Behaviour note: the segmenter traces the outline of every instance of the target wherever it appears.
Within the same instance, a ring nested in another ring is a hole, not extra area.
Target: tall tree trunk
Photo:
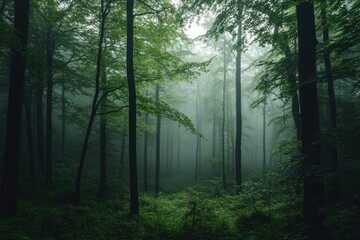
[[[262,146],[263,145],[263,174],[265,174],[266,168],[266,100],[265,98],[265,102],[263,106],[263,137],[262,137],[263,142]]]
[[[144,191],[147,192],[148,190],[148,180],[147,182],[148,174],[148,133],[149,132],[145,131],[144,136]],[[147,112],[145,115],[145,123],[147,127],[148,125],[148,119],[149,115]],[[147,91],[146,94],[147,96]]]
[[[195,181],[197,181],[200,174],[200,153],[201,149],[200,142],[200,138],[198,135],[196,138],[196,148],[195,165]],[[199,85],[197,81],[197,86],[196,103],[196,115],[197,127],[200,132],[199,126],[200,128],[199,105]]]
[[[213,176],[215,174],[215,170],[216,154],[216,98],[215,100],[216,89],[215,85],[216,81],[214,77],[213,94],[213,118],[212,125],[213,123],[212,130],[212,166],[212,172]]]
[[[236,192],[238,193],[242,187],[242,169],[241,150],[242,128],[242,119],[241,96],[241,65],[242,43],[242,25],[243,5],[241,1],[239,1],[238,6],[238,12],[239,16],[238,23],[238,28],[237,39],[238,45],[236,57],[236,129],[235,152],[235,175],[237,188]]]
[[[179,175],[180,172],[180,138],[181,140],[180,135],[180,127],[179,125],[177,133],[178,137],[177,146],[177,171]]]
[[[100,105],[101,111],[100,109],[101,114],[100,119],[100,179],[99,196],[102,197],[105,195],[106,191],[106,178],[107,172],[106,165],[107,167],[106,160],[106,134],[107,120],[105,114],[106,110],[107,98],[107,94],[105,91]],[[106,67],[104,64],[102,67],[102,71],[101,83],[103,88],[106,87],[107,82]]]
[[[11,57],[9,88],[6,130],[6,137],[3,163],[0,200],[0,216],[11,216],[16,212],[17,202],[18,165],[19,161],[21,130],[21,120],[22,112],[23,94],[25,73],[26,53],[28,33],[29,17],[29,0],[15,0],[15,6],[14,13],[15,17],[14,22],[14,33],[19,39],[21,49],[13,47]]]
[[[201,104],[200,95],[199,82],[197,82],[197,96],[198,94],[197,107],[198,111],[197,112],[197,127],[199,132],[203,131],[202,130],[201,125]],[[202,150],[201,137],[199,136],[197,136],[198,154],[198,171],[200,177],[202,170]]]
[[[170,147],[170,121],[171,120],[167,119],[167,123],[166,140],[167,144],[166,151],[166,175],[169,176],[169,165],[170,157],[169,153]]]
[[[324,239],[322,221],[322,216],[319,209],[323,206],[323,184],[320,171],[321,160],[320,155],[320,135],[319,116],[317,92],[316,79],[316,44],[315,25],[313,4],[307,1],[299,3],[296,7],[298,36],[299,70],[299,80],[300,86],[299,90],[302,126],[302,148],[303,162],[305,174],[304,181],[304,197],[303,210],[304,218],[307,229],[308,239]]]
[[[170,151],[169,155],[170,155],[169,161],[170,163],[169,170],[170,176],[172,176],[173,164],[173,139],[174,141],[173,137],[170,137]],[[173,126],[171,121],[169,122],[170,126],[170,133],[172,133],[172,126]]]
[[[46,158],[46,173],[45,180],[48,184],[52,182],[52,106],[53,84],[53,60],[54,50],[55,44],[51,41],[53,40],[49,40],[46,51],[47,59],[47,84],[46,107],[46,148],[45,152]],[[49,31],[49,35],[48,38],[51,38],[51,31]]]
[[[222,178],[223,188],[226,188],[226,182],[225,163],[225,120],[226,104],[226,100],[225,102],[226,96],[226,74],[227,76],[226,67],[226,39],[224,35],[224,40],[223,59],[224,64],[223,69],[223,87],[222,106],[222,117],[221,136],[221,143],[222,149],[221,147],[222,157]]]
[[[61,129],[61,159],[64,160],[65,150],[65,140],[66,126],[65,122],[66,118],[66,110],[65,93],[65,80],[62,81],[61,92]]]
[[[41,173],[45,173],[44,143],[44,139],[43,124],[44,123],[43,118],[43,108],[42,104],[43,100],[43,80],[40,75],[39,80],[39,85],[37,88],[36,101],[36,105],[37,121],[36,119],[37,125],[37,155],[38,159],[39,169]]]
[[[24,104],[26,120],[27,137],[28,149],[29,170],[30,177],[33,178],[35,173],[34,153],[33,148],[33,137],[32,126],[32,122],[31,105],[32,91],[28,91],[28,94],[25,94],[25,99]]]
[[[337,126],[337,121],[336,102],[334,88],[334,83],[332,71],[332,66],[329,52],[325,52],[324,57],[327,84],[327,88],[329,100],[328,104],[330,111],[330,127],[331,133],[335,133]],[[335,137],[331,137],[330,144],[330,162],[333,173],[330,181],[331,194],[336,198],[339,194],[339,183],[337,171],[338,153],[337,143]],[[328,26],[327,15],[326,11],[327,5],[326,0],[324,0],[321,9],[321,16],[323,32],[323,42],[327,45],[329,42],[329,31]]]
[[[160,138],[161,122],[161,118],[159,114],[157,115],[156,134],[156,150],[155,177],[155,194],[156,196],[159,194],[160,188],[159,184],[160,176]],[[159,103],[159,95],[160,87],[158,83],[156,86],[156,102]]]
[[[75,185],[75,189],[73,197],[73,201],[76,203],[79,203],[81,199],[81,192],[80,188],[81,182],[81,177],[85,161],[86,154],[88,146],[88,143],[90,136],[97,109],[100,103],[98,100],[98,98],[100,91],[100,80],[101,66],[102,52],[103,48],[102,46],[104,38],[105,26],[105,21],[108,14],[109,14],[110,8],[106,8],[104,4],[104,0],[101,0],[101,14],[100,33],[98,45],[97,62],[96,66],[95,87],[95,91],[92,103],[92,107],[84,140],[78,168]]]
[[[129,154],[130,188],[130,213],[135,215],[139,215],[138,190],[137,166],[136,149],[136,97],[136,90],[134,70],[133,51],[134,24],[133,4],[135,2],[132,0],[127,0],[126,8],[127,12],[127,38],[126,59],[127,73],[129,96]]]

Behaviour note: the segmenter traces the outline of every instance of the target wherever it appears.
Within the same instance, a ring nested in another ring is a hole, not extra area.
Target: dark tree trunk
[[[148,174],[148,133],[149,132],[145,131],[144,136],[144,191],[147,192],[148,190],[148,180],[147,182]],[[145,115],[145,123],[147,127],[148,125],[148,119],[149,115],[147,112]],[[147,93],[146,94],[147,96]]]
[[[200,99],[200,95],[199,82],[197,82],[197,127],[199,132],[201,132],[201,107],[200,103],[201,103]],[[202,170],[202,150],[201,137],[199,136],[197,136],[198,156],[198,174],[200,177]]]
[[[66,111],[65,94],[65,80],[62,81],[61,94],[61,131],[61,159],[64,160],[65,150],[65,143],[66,125],[65,123],[66,119]]]
[[[213,123],[212,135],[213,133],[212,140],[212,174],[215,175],[215,170],[216,152],[216,101],[215,97],[216,91],[215,83],[216,81],[214,77],[213,95],[213,118],[212,125]]]
[[[127,38],[126,59],[127,73],[129,96],[129,160],[130,182],[130,213],[135,215],[139,215],[138,190],[137,166],[136,149],[136,91],[134,71],[133,50],[134,24],[133,4],[133,0],[127,0],[126,8],[127,10]]]
[[[226,100],[225,102],[226,96],[226,50],[226,40],[224,35],[224,48],[223,59],[224,63],[223,72],[223,87],[222,106],[222,117],[221,136],[221,140],[222,164],[222,178],[223,188],[226,188],[226,182],[225,163],[225,126]]]
[[[33,140],[32,123],[31,104],[32,92],[28,90],[28,94],[25,94],[25,99],[24,104],[26,120],[27,137],[28,149],[29,170],[30,177],[33,178],[35,173],[34,150],[33,152]]]
[[[171,120],[167,119],[167,123],[166,140],[167,145],[166,150],[166,176],[169,176],[169,167],[170,157],[169,153],[170,147],[170,121]]]
[[[170,154],[170,160],[169,158],[170,163],[169,170],[170,176],[172,176],[173,166],[173,137],[170,137],[170,151],[169,156]],[[170,126],[170,133],[172,133],[172,124],[173,123],[169,122]]]
[[[262,143],[263,147],[263,174],[265,173],[266,169],[266,99],[263,107],[263,137],[262,141],[263,139],[263,145]]]
[[[236,57],[236,122],[235,157],[235,174],[237,189],[237,194],[241,190],[242,186],[242,169],[241,150],[242,128],[242,118],[241,95],[241,65],[242,43],[242,24],[243,6],[241,1],[239,1],[238,12],[239,16],[238,23],[238,32],[237,37],[238,45]]]
[[[178,128],[178,134],[177,149],[177,171],[179,175],[180,172],[180,138],[181,140],[180,135],[180,125]]]
[[[200,162],[201,152],[200,154],[201,149],[200,136],[197,136],[196,141],[196,145],[195,164],[195,181],[197,181],[200,174],[200,169],[201,165]],[[199,85],[197,81],[197,86],[196,105],[196,115],[197,127],[200,132],[200,128],[199,105]]]
[[[156,135],[156,150],[155,177],[155,194],[156,196],[159,194],[160,190],[159,179],[160,181],[160,137],[161,123],[161,119],[160,115],[157,115]],[[159,103],[159,95],[160,87],[158,83],[156,86],[156,102]]]
[[[337,121],[336,102],[334,88],[334,83],[332,71],[332,66],[329,52],[325,52],[324,57],[327,84],[327,88],[329,100],[328,105],[329,103],[330,115],[330,124],[331,132],[335,134],[337,126]],[[339,183],[337,171],[338,153],[337,143],[335,137],[332,136],[330,140],[330,162],[333,173],[330,181],[331,195],[336,198],[339,194]],[[321,8],[321,14],[323,33],[323,42],[327,45],[329,42],[329,31],[328,26],[327,15],[326,11],[327,5],[326,0],[324,0],[323,4]]]
[[[11,216],[16,212],[17,202],[18,165],[19,161],[21,126],[21,122],[24,82],[25,73],[26,53],[27,43],[29,19],[29,0],[15,0],[14,19],[14,34],[19,38],[19,42],[21,45],[21,49],[12,48],[10,71],[9,90],[7,114],[6,137],[3,163],[0,200],[0,216]]]
[[[45,153],[46,157],[46,173],[45,180],[48,184],[52,182],[52,106],[53,84],[53,72],[52,74],[53,66],[54,44],[49,40],[47,40],[51,42],[49,42],[46,50],[47,60],[47,84],[46,107],[46,149]],[[49,38],[51,37],[49,32]]]
[[[103,95],[100,107],[101,108],[100,125],[100,179],[99,196],[102,197],[105,195],[106,189],[106,178],[107,172],[106,165],[107,167],[106,160],[106,134],[107,120],[105,114],[106,110],[107,98],[107,93],[102,93],[105,95]],[[103,87],[105,87],[107,83],[106,67],[102,65],[102,73],[101,82]]]
[[[97,109],[100,103],[98,100],[98,98],[100,91],[100,80],[101,66],[102,52],[103,48],[102,46],[104,38],[105,26],[105,21],[108,14],[110,10],[109,6],[105,7],[104,0],[101,0],[101,14],[100,33],[98,45],[97,62],[96,68],[95,85],[95,91],[92,103],[92,106],[88,124],[84,140],[81,154],[79,164],[75,185],[75,189],[74,193],[73,198],[74,203],[79,203],[81,199],[81,192],[80,188],[81,182],[81,177],[85,161],[86,154],[88,146],[88,143],[90,136]]]
[[[312,3],[308,2],[301,2],[296,7],[298,35],[299,69],[299,80],[300,86],[299,90],[302,126],[302,146],[303,164],[305,173],[304,180],[304,194],[303,213],[308,235],[308,239],[324,239],[322,221],[322,216],[319,209],[323,206],[323,184],[320,171],[321,160],[320,155],[320,136],[319,115],[317,94],[316,77],[316,39],[315,30],[314,9]]]
[[[36,103],[37,121],[36,119],[37,125],[37,154],[39,166],[39,169],[41,173],[45,173],[44,143],[44,139],[43,124],[44,123],[43,116],[43,108],[42,104],[43,94],[43,82],[41,77],[39,77],[39,83],[40,81],[37,91],[36,99]]]

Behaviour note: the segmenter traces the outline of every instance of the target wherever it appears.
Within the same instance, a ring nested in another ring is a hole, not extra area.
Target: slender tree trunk
[[[320,153],[320,135],[319,116],[316,81],[316,44],[315,25],[313,4],[307,1],[299,3],[296,7],[298,35],[299,69],[299,80],[300,86],[299,90],[302,125],[302,150],[304,170],[306,174],[304,178],[304,194],[303,213],[308,235],[308,239],[324,239],[322,222],[323,220],[320,210],[323,205],[323,184],[320,171],[321,160]]]
[[[65,150],[65,140],[66,126],[65,122],[66,118],[66,111],[65,94],[65,80],[62,81],[61,92],[61,129],[61,159],[64,160]]]
[[[181,140],[180,135],[180,125],[178,128],[178,132],[177,136],[178,134],[177,149],[177,171],[179,175],[180,172],[180,138]]]
[[[230,134],[231,148],[230,155],[231,165],[231,173],[234,174],[235,168],[235,144],[234,133],[234,129],[233,114],[231,106],[229,109],[230,118],[229,116],[230,121],[231,119],[230,124]]]
[[[241,1],[239,1],[238,6],[238,12],[239,16],[238,23],[238,32],[237,37],[238,45],[236,57],[236,128],[235,151],[235,175],[237,188],[236,192],[241,191],[242,185],[242,169],[241,150],[242,128],[242,118],[241,95],[241,65],[242,43],[242,25],[243,5]]]
[[[134,24],[134,20],[133,7],[134,1],[132,0],[127,0],[126,4],[127,20],[127,38],[126,59],[127,73],[129,96],[129,154],[130,188],[130,213],[135,215],[139,215],[138,189],[137,167],[136,146],[136,112],[136,93],[135,76],[134,69],[133,52]]]
[[[224,48],[223,59],[224,63],[223,72],[223,89],[222,108],[222,117],[221,136],[221,143],[222,149],[221,147],[222,157],[222,178],[223,188],[226,188],[226,182],[225,163],[225,120],[226,104],[226,100],[225,102],[226,96],[226,50],[226,39],[224,35]]]
[[[330,129],[332,133],[336,133],[337,123],[337,118],[336,103],[334,87],[334,83],[332,71],[332,66],[330,57],[330,53],[326,52],[324,55],[325,70],[326,72],[327,88],[329,100],[328,104],[330,111]],[[331,137],[330,142],[330,162],[333,173],[330,181],[331,193],[335,199],[339,194],[339,183],[337,171],[338,153],[337,143],[335,137]],[[321,14],[323,33],[323,42],[327,45],[329,42],[329,31],[328,26],[327,15],[326,11],[327,5],[326,0],[324,0],[323,4],[321,8]]]
[[[157,115],[156,135],[156,161],[155,166],[156,164],[155,171],[155,194],[156,196],[159,194],[160,190],[159,182],[160,178],[160,137],[161,123],[161,119],[160,115]],[[156,102],[159,103],[159,95],[160,87],[158,83],[156,86]]]
[[[19,42],[21,45],[21,49],[13,48],[12,51],[11,58],[8,103],[7,114],[6,140],[5,143],[1,185],[0,204],[0,215],[5,217],[13,215],[16,211],[17,205],[17,196],[18,168],[20,147],[21,125],[23,95],[25,72],[25,65],[26,61],[24,51],[26,54],[29,19],[29,0],[15,0],[14,21],[14,34],[19,38]]]
[[[167,144],[166,151],[166,176],[169,176],[169,165],[170,157],[169,153],[170,145],[170,128],[169,130],[170,126],[168,125],[170,125],[169,121],[171,120],[167,119],[167,123],[166,140]]]
[[[43,108],[42,104],[43,100],[43,80],[40,75],[39,78],[39,85],[37,88],[36,101],[36,105],[37,121],[36,119],[37,125],[37,153],[38,157],[39,169],[41,173],[45,173],[44,145],[44,141],[43,124],[44,124],[43,117]]]
[[[78,168],[75,185],[75,189],[73,197],[73,201],[76,203],[79,203],[81,199],[81,192],[80,188],[81,182],[81,177],[85,161],[86,154],[88,146],[88,143],[90,136],[97,109],[99,105],[98,97],[100,92],[100,80],[101,66],[102,52],[103,48],[102,46],[104,38],[105,26],[105,22],[106,18],[109,13],[110,9],[105,7],[104,0],[101,0],[101,14],[100,33],[98,46],[97,61],[96,69],[95,84],[95,91],[92,103],[92,106],[88,124],[84,140]]]
[[[170,176],[172,176],[173,164],[173,137],[170,137],[170,144],[169,163],[170,163],[169,170]],[[172,134],[172,124],[170,120],[169,124],[170,124],[169,128],[170,126],[169,132],[170,130],[170,134]]]
[[[45,180],[48,184],[52,182],[52,106],[53,84],[53,60],[54,50],[55,44],[51,41],[53,40],[47,40],[51,42],[49,42],[46,50],[47,60],[47,84],[46,107],[46,152],[45,150],[46,158],[46,173]],[[47,37],[51,38],[51,31],[48,32],[49,36]]]
[[[100,105],[101,111],[100,109],[101,114],[100,119],[100,179],[99,196],[102,197],[105,195],[106,191],[106,180],[107,172],[106,165],[107,167],[106,161],[107,163],[106,154],[106,134],[107,120],[105,114],[106,110],[107,98],[107,93],[103,93],[103,98]],[[101,73],[102,71],[101,83],[103,87],[105,87],[107,83],[106,66],[104,65],[103,64]]]
[[[145,131],[144,136],[144,191],[147,192],[148,190],[148,180],[147,182],[148,174],[148,133],[149,132]],[[146,113],[145,116],[145,123],[147,127],[148,125],[148,113]],[[147,93],[146,94],[147,96]]]
[[[35,164],[34,160],[33,141],[32,122],[31,105],[32,91],[28,91],[28,96],[25,95],[26,100],[24,102],[25,113],[26,119],[27,136],[28,150],[29,170],[30,177],[33,178],[35,174]]]
[[[195,165],[195,181],[197,181],[200,174],[200,138],[201,137],[197,136],[196,141],[196,148]],[[199,110],[199,85],[197,81],[197,87],[196,104],[196,113],[197,127],[200,132],[199,126],[200,128]]]
[[[212,125],[213,123],[212,130],[212,166],[212,174],[215,175],[215,171],[216,153],[216,104],[215,93],[216,95],[215,86],[215,79],[214,77],[213,94],[213,118]]]
[[[263,174],[265,174],[266,168],[266,99],[265,102],[263,106],[263,137],[262,141],[263,139],[263,145],[262,143],[263,147]]]

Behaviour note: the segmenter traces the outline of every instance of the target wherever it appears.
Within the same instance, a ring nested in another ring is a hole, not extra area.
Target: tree
[[[139,214],[138,192],[137,173],[136,143],[136,103],[136,89],[135,82],[134,63],[133,56],[134,48],[133,44],[134,32],[134,15],[133,11],[134,9],[133,0],[127,0],[126,4],[127,34],[126,57],[126,63],[128,84],[129,98],[129,150],[129,160],[130,182],[130,213],[135,215]]]
[[[296,5],[298,37],[299,71],[299,80],[300,86],[299,91],[302,126],[302,150],[303,164],[305,173],[304,180],[304,196],[303,211],[305,223],[307,227],[308,239],[323,239],[322,233],[323,229],[322,222],[322,218],[320,210],[323,204],[323,184],[319,170],[321,164],[320,151],[320,135],[319,116],[316,81],[316,38],[315,31],[314,8],[312,3],[308,1],[304,1]]]
[[[241,147],[242,129],[241,96],[241,64],[242,42],[242,23],[243,7],[243,3],[239,0],[238,7],[238,16],[237,45],[238,43],[236,54],[236,125],[235,148],[235,174],[237,189],[237,193],[241,188],[242,181],[241,154]]]
[[[156,130],[156,159],[155,168],[156,166],[155,173],[155,195],[158,195],[160,191],[160,182],[159,184],[160,178],[160,140],[161,122],[161,117],[158,113],[157,117]],[[156,102],[159,103],[159,97],[160,87],[158,83],[156,86]]]
[[[17,204],[17,194],[18,172],[20,145],[22,108],[25,77],[26,54],[28,34],[29,18],[29,10],[30,0],[15,0],[14,13],[15,17],[14,22],[14,34],[18,37],[21,48],[12,48],[9,83],[10,82],[8,102],[6,136],[1,187],[0,204],[0,215],[5,216],[11,216],[16,212]]]
[[[101,6],[100,13],[101,13],[98,48],[97,57],[96,71],[95,82],[95,92],[93,98],[91,111],[88,123],[84,140],[78,168],[75,185],[75,190],[73,196],[73,201],[76,203],[80,202],[81,198],[80,185],[81,181],[81,177],[85,161],[86,154],[91,131],[96,114],[96,112],[103,97],[99,99],[100,89],[100,82],[101,66],[103,46],[104,39],[105,25],[106,19],[110,11],[110,1],[109,4],[105,4],[105,0],[101,0]]]
[[[223,188],[226,188],[226,183],[225,164],[225,123],[226,101],[226,86],[227,70],[226,51],[226,39],[224,34],[224,38],[223,61],[223,65],[224,63],[223,70],[223,84],[222,103],[222,116],[221,135],[221,143],[222,149],[221,147],[222,157],[222,178]]]

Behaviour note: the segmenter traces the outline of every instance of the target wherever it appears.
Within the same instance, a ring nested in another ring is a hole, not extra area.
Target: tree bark
[[[263,147],[263,174],[265,174],[266,168],[266,99],[265,102],[263,106],[263,145],[262,143]]]
[[[222,157],[222,178],[223,188],[226,188],[226,182],[225,163],[225,122],[226,104],[226,100],[225,102],[226,96],[226,50],[226,39],[224,35],[224,39],[223,60],[224,64],[223,69],[223,87],[222,106],[222,117],[221,136],[221,143],[222,149],[221,147]]]
[[[134,0],[127,0],[126,8],[127,16],[127,46],[126,57],[127,75],[129,95],[129,154],[130,188],[130,213],[135,215],[139,215],[138,190],[137,166],[136,149],[136,97],[135,75],[134,72],[133,49],[134,25],[134,18],[133,7]]]
[[[47,59],[47,84],[46,107],[46,147],[45,152],[46,158],[46,173],[45,180],[48,184],[52,182],[52,106],[53,84],[53,60],[54,50],[55,44],[50,40],[51,38],[51,31],[49,31],[48,36],[48,43],[46,51]]]
[[[44,146],[44,131],[43,126],[44,122],[43,117],[43,108],[42,104],[43,100],[43,81],[40,75],[39,80],[39,85],[37,88],[36,101],[36,105],[37,121],[36,119],[37,125],[37,155],[38,159],[39,169],[41,173],[45,173],[45,169]]]
[[[66,111],[65,94],[65,80],[62,81],[61,92],[61,130],[61,159],[64,160],[65,150],[65,142],[66,126],[65,122],[66,118]]]
[[[149,132],[145,131],[144,136],[144,174],[144,191],[147,192],[148,190],[148,180],[147,182],[148,174],[148,133]],[[149,115],[147,112],[145,115],[145,123],[147,127],[148,125],[148,119]],[[146,94],[147,96],[147,93]]]
[[[305,174],[304,179],[304,197],[303,210],[304,218],[307,229],[308,239],[324,239],[322,221],[323,221],[320,209],[323,205],[323,184],[320,173],[321,158],[320,157],[320,135],[319,116],[316,81],[316,45],[315,24],[313,4],[307,1],[299,3],[296,7],[298,36],[299,70],[299,80],[300,86],[299,90],[302,128],[302,147],[303,165]]]
[[[155,194],[156,196],[159,194],[160,190],[159,182],[160,174],[160,139],[161,123],[161,119],[160,115],[157,115],[156,135],[156,150],[155,177]],[[158,83],[156,86],[156,102],[159,103],[159,95],[160,87]]]
[[[16,211],[17,203],[18,168],[20,147],[21,127],[21,122],[25,72],[26,58],[26,52],[28,35],[29,15],[29,10],[30,0],[15,0],[14,19],[14,33],[19,39],[21,49],[15,48],[12,49],[10,71],[8,103],[7,113],[6,138],[4,152],[1,187],[0,204],[0,215],[5,217],[13,215]]]
[[[239,1],[238,8],[239,19],[238,20],[238,32],[237,36],[238,46],[236,56],[236,122],[235,157],[235,174],[237,189],[237,193],[241,191],[242,185],[242,169],[241,150],[242,128],[242,118],[241,95],[241,65],[242,43],[242,25],[243,5],[241,1]]]

